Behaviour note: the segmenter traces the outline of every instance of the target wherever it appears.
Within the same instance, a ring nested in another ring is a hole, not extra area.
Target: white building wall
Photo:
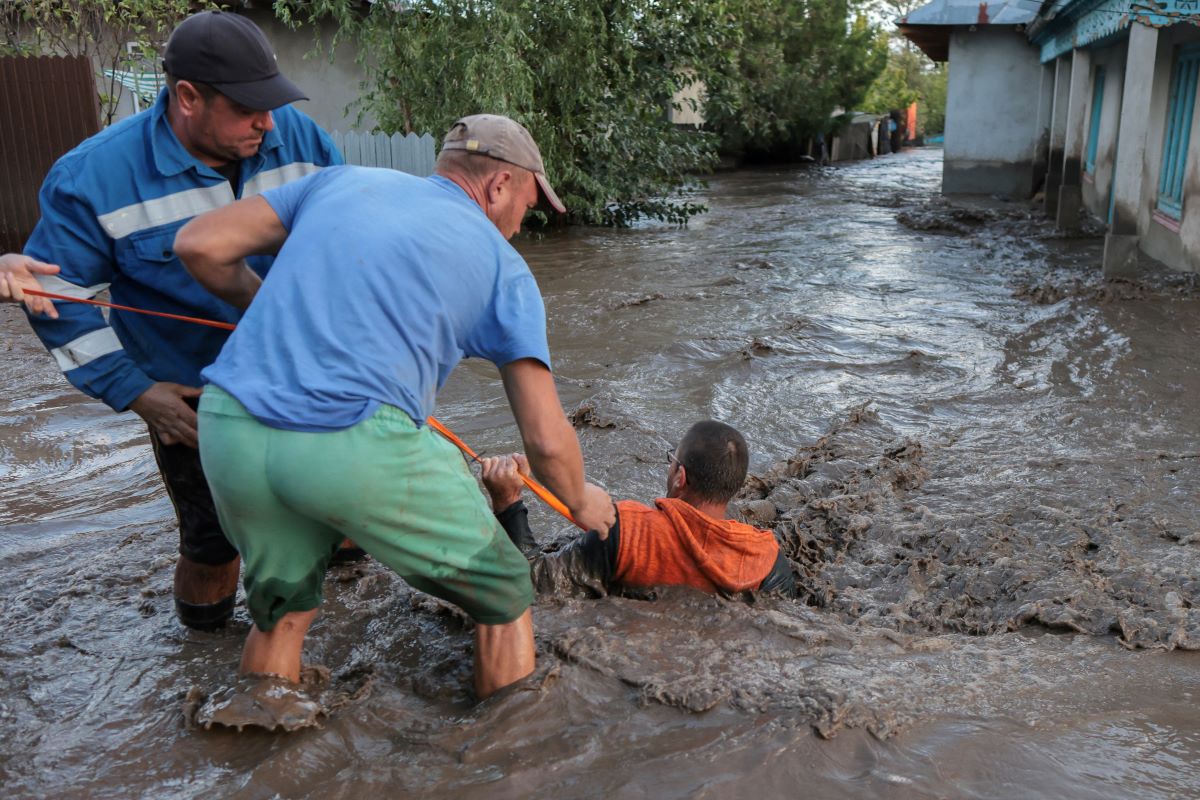
[[[704,82],[696,78],[694,70],[686,69],[681,74],[692,82],[675,92],[668,110],[668,119],[672,124],[699,127],[703,125],[705,121],[703,112],[706,89]]]
[[[1113,177],[1124,80],[1127,46],[1127,42],[1123,41],[1113,46],[1095,50],[1092,57],[1093,71],[1087,88],[1089,103],[1093,95],[1093,91],[1096,67],[1103,67],[1105,71],[1105,82],[1101,108],[1101,117],[1094,171],[1084,174],[1083,185],[1084,205],[1090,213],[1102,220],[1107,220],[1109,201]],[[1092,109],[1089,105],[1086,126],[1090,133]]]
[[[1043,70],[1037,51],[1022,34],[1011,29],[991,30],[985,28],[976,31],[956,30],[951,34],[949,53],[951,68],[948,88],[943,185],[944,193],[998,193],[1027,198],[1034,190],[1034,169],[1040,132],[1037,107],[1038,98],[1031,88],[1041,86]]]
[[[1189,144],[1184,186],[1183,215],[1178,224],[1154,212],[1162,164],[1171,75],[1176,49],[1181,44],[1200,42],[1200,32],[1194,26],[1182,24],[1161,31],[1157,50],[1147,139],[1142,198],[1137,222],[1140,249],[1148,255],[1176,269],[1200,272],[1200,186],[1200,110],[1194,110]]]

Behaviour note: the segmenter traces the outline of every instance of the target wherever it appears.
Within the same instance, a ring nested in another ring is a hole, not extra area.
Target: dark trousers
[[[186,558],[206,565],[219,566],[233,561],[239,554],[226,538],[221,528],[211,494],[201,466],[199,451],[183,444],[164,445],[152,429],[150,435],[157,464],[177,514],[180,534],[179,553]]]

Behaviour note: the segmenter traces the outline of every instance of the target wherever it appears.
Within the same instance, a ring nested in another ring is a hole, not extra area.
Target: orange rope
[[[23,289],[25,294],[65,301],[103,307],[197,324],[228,330],[234,330],[235,324],[199,318],[141,309],[94,300],[30,289]]]
[[[518,473],[523,483],[551,507],[574,524],[582,529],[586,530],[572,515],[566,505],[547,489],[535,480],[523,474]],[[462,440],[433,417],[429,416],[426,420],[430,426],[454,444],[469,457],[477,461],[480,459],[473,450]]]
[[[199,318],[154,311],[100,301],[29,289],[23,289],[24,293],[51,299],[103,307],[164,318],[228,330],[235,330],[235,324]],[[555,510],[578,527],[583,528],[574,518],[565,504],[546,488],[531,478],[523,474],[519,476],[525,485]],[[431,427],[458,447],[461,451],[474,460],[478,461],[479,457],[466,443],[431,415],[426,421]]]

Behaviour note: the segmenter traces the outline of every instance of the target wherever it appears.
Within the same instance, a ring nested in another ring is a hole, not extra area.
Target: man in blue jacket
[[[196,215],[279,186],[342,160],[331,140],[310,118],[286,105],[307,96],[278,70],[275,54],[260,29],[242,15],[211,10],[191,16],[177,27],[167,44],[164,61],[168,85],[152,108],[110,127],[80,144],[56,163],[43,184],[40,196],[42,217],[25,248],[26,255],[61,267],[59,274],[39,277],[45,290],[87,299],[107,289],[117,304],[235,323],[241,312],[209,294],[190,277],[172,251],[177,229]],[[73,386],[119,411],[132,410],[147,422],[158,465],[178,516],[181,542],[174,586],[177,613],[183,623],[198,630],[221,627],[233,613],[240,559],[219,525],[197,451],[196,403],[201,391],[200,371],[214,361],[228,336],[227,331],[116,310],[106,319],[95,307],[57,302],[57,316],[31,316],[32,325]],[[253,270],[264,275],[273,258],[259,255],[248,260]]]

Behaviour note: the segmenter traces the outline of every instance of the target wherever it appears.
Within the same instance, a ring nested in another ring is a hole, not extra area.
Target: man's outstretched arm
[[[530,466],[542,483],[566,505],[577,522],[586,530],[597,530],[603,537],[616,519],[611,499],[603,489],[585,481],[582,454],[575,431],[563,411],[552,374],[546,365],[534,358],[523,358],[503,365],[500,369],[507,396],[519,429]]]
[[[0,302],[23,302],[31,314],[44,314],[51,318],[57,318],[58,314],[53,303],[50,299],[25,294],[25,290],[44,290],[37,276],[42,275],[49,276],[58,274],[60,269],[57,265],[47,264],[22,254],[8,253],[0,256]]]

